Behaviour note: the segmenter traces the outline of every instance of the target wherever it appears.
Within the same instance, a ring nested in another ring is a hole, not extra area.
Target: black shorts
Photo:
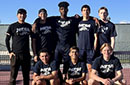
[[[86,50],[79,50],[79,54],[80,54],[79,58],[89,64],[92,64],[93,59],[95,52],[94,50],[90,49]]]

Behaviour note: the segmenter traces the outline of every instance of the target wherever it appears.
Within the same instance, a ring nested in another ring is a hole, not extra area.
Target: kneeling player
[[[60,81],[57,75],[58,75],[58,69],[55,61],[50,61],[50,55],[47,50],[48,49],[42,49],[40,52],[40,59],[36,64],[34,68],[34,72],[33,77],[32,85],[59,85],[60,83]]]
[[[86,76],[87,69],[85,63],[84,62],[80,62],[78,58],[79,54],[79,49],[76,47],[74,46],[70,48],[69,57],[70,55],[71,61],[70,59],[69,63],[65,64],[63,73],[65,74],[63,74],[65,77],[65,81],[66,85],[77,85],[78,84],[87,85],[87,81],[85,80]]]
[[[101,46],[100,50],[102,54],[102,56],[98,57],[95,59],[93,64],[92,67],[91,77],[88,81],[88,85],[126,85],[126,81],[123,79],[123,75],[122,70],[123,69],[120,62],[118,58],[112,55],[113,50],[110,44],[106,43],[105,43]]]

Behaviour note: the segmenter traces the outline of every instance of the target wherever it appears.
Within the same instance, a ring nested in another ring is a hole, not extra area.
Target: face
[[[69,55],[71,58],[72,59],[77,59],[79,55],[79,53],[76,49],[72,49],[69,54]]]
[[[68,11],[68,8],[62,7],[61,8],[60,6],[59,11],[61,15],[62,16],[66,16]]]
[[[83,17],[88,17],[90,13],[89,9],[88,8],[84,8],[83,7],[82,12]]]
[[[40,59],[41,59],[43,63],[48,63],[50,58],[50,56],[47,52],[43,52],[41,53],[40,54]]]
[[[26,14],[24,13],[18,13],[17,15],[18,21],[23,22],[24,22],[24,21],[26,18]]]
[[[101,52],[103,55],[103,57],[109,58],[111,56],[112,52],[112,50],[107,46],[108,47],[104,47]]]
[[[47,18],[47,14],[43,12],[41,12],[37,15],[43,20],[45,20]]]
[[[106,20],[106,19],[108,15],[107,11],[106,11],[103,9],[102,8],[99,12],[99,16],[101,20]]]

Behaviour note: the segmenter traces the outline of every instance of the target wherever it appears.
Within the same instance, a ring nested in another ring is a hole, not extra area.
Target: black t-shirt
[[[85,50],[88,49],[93,49],[94,47],[94,35],[97,31],[97,28],[95,24],[95,21],[91,19],[87,20],[89,21],[80,21],[78,26],[79,30],[78,44],[79,49]]]
[[[63,19],[58,16],[56,17],[50,17],[51,21],[53,21],[54,24],[55,22],[54,27],[56,28],[56,32],[58,36],[57,38],[58,42],[57,40],[57,45],[66,46],[67,45],[71,46],[76,45],[76,35],[78,22],[79,20],[73,17],[68,17],[65,19]]]
[[[99,56],[101,57],[97,57],[94,61],[93,66],[92,64],[92,69],[95,69],[98,73],[98,75],[102,78],[110,78],[111,79],[115,77],[115,72],[122,69],[121,63],[120,63],[119,59],[113,56],[112,55],[109,61],[105,61],[103,58],[103,56]]]
[[[44,76],[52,74],[52,72],[58,70],[57,65],[55,61],[53,61],[47,65],[45,65],[40,59],[35,65],[34,69],[32,70],[39,75],[46,75]]]
[[[36,31],[35,35],[36,41],[36,48],[37,46],[36,50],[38,51],[43,48],[47,48],[50,52],[54,51],[55,47],[55,43],[56,45],[55,40],[55,35],[56,37],[55,32],[55,30],[52,26],[52,24],[49,20],[48,18],[46,21],[46,23],[42,24],[43,23],[39,23],[41,22],[37,20],[39,20],[39,18],[35,20],[36,26]]]
[[[100,20],[99,21],[101,26],[100,27],[99,29],[98,27],[98,39],[99,43],[98,43],[100,47],[103,43],[111,43],[111,37],[116,37],[117,35],[116,31],[115,26],[112,22],[108,21],[108,23],[105,23]]]
[[[65,65],[63,73],[66,74],[67,73],[69,78],[78,78],[82,76],[82,73],[86,73],[87,71],[86,64],[83,62],[78,61],[76,65],[75,65],[70,61],[69,60],[68,64]]]
[[[31,25],[27,23],[19,24],[21,23],[16,22],[12,24],[11,24],[8,29],[7,31],[8,35],[9,33],[11,37],[12,35],[12,51],[15,53],[29,53],[29,35],[33,34],[32,33],[31,29]]]

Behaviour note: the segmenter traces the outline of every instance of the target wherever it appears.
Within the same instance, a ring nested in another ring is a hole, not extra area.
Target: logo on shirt
[[[47,75],[51,74],[51,68],[49,66],[48,68],[44,68],[40,70],[40,73],[43,75]]]
[[[50,33],[52,28],[50,27],[52,26],[43,26],[45,27],[40,27],[40,32],[41,30],[43,35],[44,34]]]
[[[100,68],[102,73],[114,72],[113,71],[114,65],[112,64],[108,65],[101,65]]]
[[[60,24],[60,27],[64,27],[68,26],[71,22],[72,21],[60,21],[59,19],[58,23]]]
[[[108,27],[103,26],[102,25],[100,29],[102,33],[106,34],[106,32],[108,29]]]
[[[22,35],[20,36],[25,35],[29,35],[30,31],[29,28],[23,27],[21,28],[16,28],[16,34],[18,35]]]
[[[89,31],[89,29],[91,26],[91,24],[79,24],[78,27],[80,28],[79,31]]]
[[[79,68],[69,68],[69,70],[67,71],[69,71],[71,76],[78,75],[82,74],[81,73],[81,67],[77,67]]]

